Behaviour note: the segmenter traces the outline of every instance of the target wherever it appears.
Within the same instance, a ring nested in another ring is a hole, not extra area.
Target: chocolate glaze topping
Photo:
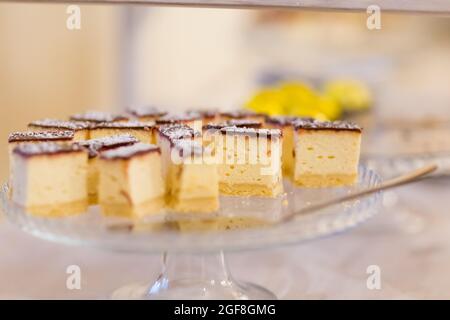
[[[252,120],[240,119],[230,119],[232,120],[228,120],[227,123],[229,126],[233,126],[245,128],[261,128],[262,124],[261,122]]]
[[[34,121],[29,124],[30,126],[46,128],[62,129],[67,130],[73,130],[75,131],[89,129],[90,125],[88,122],[74,121],[68,121],[52,119],[41,119],[43,120],[38,120]]]
[[[354,131],[361,132],[363,129],[356,124],[351,122],[343,121],[330,121],[308,120],[299,120],[294,122],[294,126],[296,130],[300,129],[313,130],[335,130]]]
[[[37,131],[15,132],[10,134],[8,138],[8,142],[17,142],[38,141],[42,141],[40,142],[49,141],[68,141],[72,140],[74,136],[74,132],[65,130],[66,131],[61,130],[57,131]]]
[[[163,126],[158,129],[159,133],[159,135],[164,137],[171,141],[182,139],[191,139],[200,136],[200,132],[196,131],[190,127],[186,125],[182,124],[174,124],[176,125],[171,125]]]
[[[37,156],[42,155],[54,155],[59,154],[79,152],[83,152],[84,150],[82,147],[74,144],[70,144],[64,145],[48,142],[43,142],[41,143],[26,143],[20,144],[13,149],[13,153],[18,154],[25,157]]]
[[[84,147],[88,152],[90,158],[96,157],[100,152],[111,149],[134,144],[138,142],[138,141],[134,136],[130,135],[116,135],[114,136],[106,137],[77,142],[73,143]]]
[[[100,157],[107,160],[120,159],[128,159],[135,156],[146,154],[152,152],[160,152],[160,148],[156,145],[141,143],[136,143],[136,144],[125,146],[101,152],[100,153]]]
[[[214,118],[218,112],[214,110],[190,110],[185,113],[188,115],[194,115],[195,117],[199,117],[203,118],[210,119]]]
[[[103,128],[122,129],[138,129],[151,130],[154,126],[155,125],[151,122],[128,121],[127,121],[125,122],[106,122],[96,123],[93,127],[94,129],[99,128]]]
[[[207,130],[210,129],[221,129],[226,127],[230,127],[251,128],[261,128],[262,124],[261,122],[243,119],[233,119],[225,122],[219,123],[209,123],[203,126],[203,129]]]
[[[234,110],[236,111],[222,112],[219,114],[222,116],[227,117],[235,119],[240,119],[244,118],[249,117],[259,116],[260,114],[254,112],[249,110]]]
[[[143,106],[141,107],[131,107],[127,109],[127,113],[133,116],[138,117],[143,117],[147,116],[152,117],[160,117],[164,116],[169,112],[163,111],[153,106]]]
[[[88,112],[73,115],[69,118],[72,120],[78,121],[97,122],[106,122],[121,121],[125,121],[129,118],[123,115],[100,111],[86,111]]]
[[[156,120],[156,124],[173,124],[185,122],[189,121],[200,120],[202,119],[201,115],[197,114],[174,114],[176,115],[170,114],[168,114]]]
[[[269,139],[274,138],[278,138],[282,137],[282,131],[278,129],[263,129],[247,128],[229,127],[225,127],[227,128],[223,128],[219,131],[223,134],[238,135],[243,135],[253,137],[266,137]]]
[[[225,122],[221,122],[223,123],[209,123],[205,125],[202,126],[203,131],[204,130],[208,130],[212,129],[219,130],[221,129],[230,126]]]
[[[285,126],[292,125],[295,121],[302,120],[307,121],[311,121],[315,120],[313,118],[305,117],[285,116],[267,116],[265,121],[269,124],[281,126]]]

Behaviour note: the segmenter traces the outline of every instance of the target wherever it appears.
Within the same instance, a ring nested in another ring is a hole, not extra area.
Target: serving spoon
[[[313,204],[292,212],[282,217],[278,222],[286,222],[292,220],[296,215],[309,213],[327,208],[328,207],[347,201],[356,199],[375,193],[393,188],[418,181],[422,178],[435,171],[439,167],[435,164],[430,164],[406,173],[394,178],[386,180],[379,185],[354,192],[341,196],[335,198],[322,201]]]

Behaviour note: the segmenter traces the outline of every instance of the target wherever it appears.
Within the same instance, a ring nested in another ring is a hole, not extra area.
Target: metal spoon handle
[[[421,178],[431,173],[437,169],[437,165],[431,164],[409,172],[400,176],[385,181],[377,186],[358,191],[353,193],[338,197],[313,204],[296,211],[282,218],[281,221],[284,222],[290,220],[298,214],[308,213],[326,208],[333,205],[363,197],[380,191],[386,190],[403,185],[418,181],[420,177]]]

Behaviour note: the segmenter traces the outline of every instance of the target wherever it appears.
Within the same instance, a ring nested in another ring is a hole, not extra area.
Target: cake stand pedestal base
[[[189,255],[183,254],[178,255],[176,254],[171,255],[164,253],[162,257],[162,268],[160,273],[155,282],[146,285],[138,284],[125,286],[115,291],[112,295],[112,299],[189,299],[196,300],[209,299],[214,300],[218,299],[225,300],[263,300],[276,299],[276,296],[268,290],[264,288],[254,284],[238,281],[233,278],[230,273],[225,259],[224,252],[213,254],[193,254]]]

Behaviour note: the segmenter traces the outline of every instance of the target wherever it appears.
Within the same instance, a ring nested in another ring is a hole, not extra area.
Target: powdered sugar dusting
[[[285,116],[270,116],[266,117],[266,123],[282,126],[286,126],[291,125],[297,121],[303,120],[304,121],[311,121],[315,120],[313,118],[305,117]]]
[[[103,159],[128,159],[134,156],[145,154],[151,152],[160,152],[160,148],[156,145],[141,143],[137,143],[135,144],[121,147],[106,151],[100,152],[100,157]]]
[[[73,121],[69,121],[53,119],[44,119],[40,120],[37,120],[30,123],[31,127],[32,126],[47,128],[67,129],[72,130],[80,130],[87,129],[90,127],[89,123],[85,122]]]
[[[93,128],[104,128],[131,129],[144,129],[149,130],[153,128],[155,123],[151,122],[143,122],[132,120],[133,121],[115,122],[101,122],[94,125],[93,124]]]
[[[61,140],[72,140],[74,136],[74,131],[37,131],[15,132],[10,134],[8,138],[8,142],[34,141],[38,141]]]
[[[245,119],[230,119],[232,120],[228,120],[227,123],[229,126],[233,126],[247,128],[260,128],[262,125],[262,123],[258,121],[249,120]]]
[[[95,122],[104,122],[119,121],[128,120],[128,117],[124,116],[125,115],[116,114],[108,112],[100,111],[89,111],[82,113],[73,115],[69,118],[72,120],[80,121]]]
[[[129,145],[137,143],[138,141],[134,136],[127,134],[123,135],[117,135],[90,140],[75,142],[79,145],[87,149],[90,157],[94,157],[98,155],[100,151],[108,150],[108,149],[120,147]]]
[[[274,137],[281,137],[282,135],[282,131],[278,129],[263,129],[247,128],[229,127],[225,127],[227,128],[223,128],[219,131],[223,134],[238,135],[246,135],[252,137],[252,136],[257,137],[265,137],[269,138]]]
[[[352,122],[344,121],[328,121],[310,120],[306,120],[302,120],[294,121],[294,125],[296,129],[300,129],[323,130],[337,130],[358,131],[363,130],[356,124]]]
[[[140,107],[131,107],[127,109],[127,113],[128,113],[136,117],[142,117],[146,116],[157,117],[161,117],[167,114],[167,112],[165,111],[160,110],[157,108],[153,106],[144,106]]]
[[[228,127],[252,128],[261,128],[262,124],[261,122],[257,121],[250,120],[244,119],[234,119],[223,122],[217,123],[209,123],[203,126],[203,129],[220,129]]]
[[[156,124],[173,124],[185,122],[189,121],[200,120],[202,118],[200,114],[196,114],[190,113],[192,114],[168,114],[156,120]]]
[[[177,124],[175,125],[171,125],[160,127],[159,130],[160,135],[164,136],[165,137],[171,141],[182,139],[191,139],[195,137],[200,136],[200,132],[196,131],[190,127],[186,125],[181,124]]]
[[[235,111],[221,112],[220,115],[224,117],[236,119],[240,119],[248,117],[258,116],[259,114],[249,110],[233,110]]]
[[[214,118],[217,114],[218,112],[214,110],[203,110],[199,109],[201,110],[190,110],[185,113],[188,115],[194,116],[197,118]]]

